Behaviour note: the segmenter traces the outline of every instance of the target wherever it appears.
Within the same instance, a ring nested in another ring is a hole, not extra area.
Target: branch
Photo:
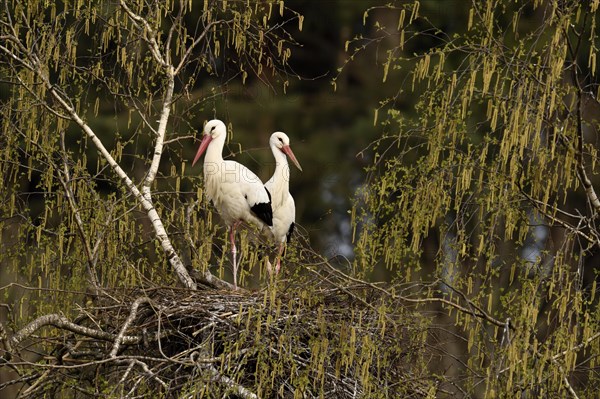
[[[65,195],[67,199],[75,220],[80,238],[84,246],[84,250],[87,258],[87,270],[93,287],[96,294],[100,288],[95,272],[96,262],[89,242],[85,234],[83,222],[72,191],[68,183],[71,179],[67,161],[67,153],[64,138],[64,131],[60,131],[60,140],[62,155],[64,180],[58,172],[59,179],[65,191]]]
[[[564,34],[569,51],[572,59],[571,66],[573,83],[576,89],[576,95],[577,99],[576,108],[577,120],[576,118],[577,134],[576,156],[578,177],[583,186],[590,203],[597,215],[600,214],[600,200],[589,178],[585,169],[585,165],[583,155],[583,143],[584,139],[582,123],[583,122],[582,109],[582,102],[583,90],[579,81],[577,58],[576,56],[581,42],[581,35],[578,36],[578,42],[574,50],[567,32],[563,29]],[[588,15],[586,12],[584,22],[584,28]]]
[[[177,75],[185,65],[188,58],[195,47],[201,42],[212,27],[222,21],[213,21],[208,23],[205,28],[203,32],[197,37],[186,51],[182,57],[178,65],[175,69],[174,74]]]
[[[212,378],[224,385],[236,394],[244,399],[258,399],[257,395],[228,377],[220,373],[212,364],[208,364],[201,362],[196,362],[197,368],[204,371],[208,371]]]
[[[3,343],[5,351],[10,355],[13,349],[12,348],[11,342],[8,338],[8,335],[3,323],[1,321],[0,323],[0,341]]]
[[[71,117],[74,122],[85,132],[111,167],[122,180],[130,191],[140,202],[147,214],[155,230],[156,235],[168,260],[178,276],[180,281],[189,289],[196,289],[196,284],[190,277],[188,272],[175,251],[166,232],[159,215],[153,204],[137,187],[126,173],[115,160],[91,128],[79,115],[76,111],[57,91],[40,69],[36,67],[36,72],[46,85],[52,95]]]
[[[173,99],[175,71],[173,67],[168,60],[168,53],[166,57],[161,54],[160,48],[156,40],[157,34],[145,19],[133,12],[127,5],[124,0],[120,0],[120,4],[134,24],[139,27],[140,23],[143,27],[145,41],[148,43],[150,50],[158,64],[163,67],[167,79],[166,90],[162,104],[162,108],[156,133],[156,139],[152,161],[147,174],[142,185],[142,190],[143,204],[154,227],[157,237],[162,245],[168,260],[174,268],[181,282],[187,287],[191,289],[197,289],[196,285],[189,274],[183,263],[175,251],[160,218],[153,205],[151,190],[151,186],[157,175],[164,147],[164,141]]]
[[[101,340],[114,342],[117,336],[111,333],[82,326],[71,322],[65,317],[59,314],[49,314],[47,315],[41,316],[29,323],[10,338],[9,342],[11,347],[14,348],[18,345],[25,339],[36,331],[45,326],[51,326],[89,337]],[[142,336],[123,336],[122,343],[130,345],[142,342]]]
[[[588,345],[595,340],[599,338],[600,338],[600,332],[598,332],[590,337],[586,340],[570,349],[565,350],[553,356],[552,359],[555,360],[568,354],[569,352],[578,351]]]
[[[25,58],[16,57],[8,48],[1,46],[0,50],[10,55],[21,65],[32,70],[42,82],[51,95],[66,112],[72,121],[76,123],[91,140],[104,158],[133,195],[139,200],[153,226],[156,236],[160,243],[167,259],[175,271],[181,283],[189,289],[196,289],[196,284],[191,277],[173,247],[158,213],[153,205],[149,190],[149,186],[154,180],[162,152],[164,134],[170,110],[174,84],[173,80],[172,67],[165,68],[169,79],[159,126],[162,130],[157,139],[155,154],[148,176],[145,181],[143,188],[146,193],[142,193],[127,174],[115,160],[91,128],[78,113],[75,108],[50,80],[49,75],[44,69],[37,56],[33,53],[29,52],[16,35],[12,35],[11,40],[21,51]],[[157,52],[158,46],[153,36],[150,39],[151,49],[160,65],[167,66]],[[121,4],[133,21],[144,22],[142,18],[132,13],[122,0]],[[144,26],[153,35],[155,34],[146,22]],[[22,86],[28,89],[28,85],[21,81]]]
[[[133,12],[126,4],[124,0],[120,0],[121,5],[132,21],[134,25],[143,31],[146,41],[149,45],[150,50],[155,59],[163,68],[168,69],[172,69],[171,65],[169,65],[162,55],[160,49],[156,40],[156,33],[151,27],[145,19],[138,15]],[[140,28],[139,24],[140,24],[144,27]]]
[[[575,399],[579,399],[579,398],[577,394],[574,390],[569,381],[563,367],[560,364],[556,359],[552,358],[552,362],[559,368],[559,370],[563,376],[563,380],[565,384],[567,390],[571,396]]]
[[[131,305],[130,314],[121,328],[119,333],[115,339],[113,347],[109,355],[111,358],[115,358],[119,350],[121,343],[124,339],[125,333],[135,318],[139,307],[143,303],[149,303],[151,302],[150,298],[144,296],[136,299]]]
[[[151,195],[150,188],[155,179],[159,167],[164,146],[164,140],[166,133],[167,123],[169,118],[174,88],[174,76],[172,72],[172,68],[169,68],[167,75],[167,86],[160,116],[159,123],[156,133],[156,140],[152,162],[142,186],[142,191],[148,200],[151,201]]]
[[[579,344],[571,348],[558,353],[553,356],[549,359],[554,362],[571,352],[576,352],[588,345],[592,342],[600,337],[600,331]],[[510,366],[498,371],[498,375],[503,373],[509,370]],[[535,354],[537,357],[541,357],[539,349]],[[522,359],[515,363],[515,365],[522,363]]]
[[[542,202],[533,198],[529,195],[520,187],[519,188],[521,193],[526,199],[532,203],[536,210],[556,224],[561,226],[567,230],[581,237],[586,239],[592,245],[596,244],[600,244],[600,240],[588,235],[582,231],[579,227],[575,227],[563,220],[554,216],[544,209],[549,205]],[[574,218],[576,217],[567,213],[557,208],[553,208],[553,210],[567,215]],[[583,218],[577,217],[581,220]]]
[[[144,371],[147,374],[157,381],[158,383],[162,385],[165,390],[168,391],[168,385],[163,381],[153,372],[150,369],[146,363],[136,359],[133,359],[129,361],[119,361],[122,363],[129,363],[130,367],[127,370],[124,377],[121,380],[123,381],[134,365],[139,365]],[[120,381],[119,384],[121,383]]]
[[[456,290],[446,283],[442,281],[442,283],[446,285],[455,292],[459,294],[474,310],[470,310],[458,304],[443,298],[432,297],[430,298],[410,298],[398,295],[376,285],[350,276],[335,268],[328,263],[330,262],[324,262],[328,267],[332,271],[339,274],[352,281],[372,287],[384,293],[392,298],[397,298],[403,301],[414,303],[436,303],[436,302],[448,305],[462,312],[472,315],[472,316],[482,318],[495,325],[501,327],[505,327],[506,323],[494,318],[470,300],[462,293]],[[509,327],[514,330],[514,326],[510,325]]]

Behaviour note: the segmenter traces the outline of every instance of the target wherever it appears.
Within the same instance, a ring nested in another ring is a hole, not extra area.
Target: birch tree
[[[162,1],[148,2],[110,1],[65,3],[33,1],[4,1],[0,22],[0,70],[2,74],[0,188],[1,271],[11,282],[0,287],[4,299],[0,323],[0,395],[27,398],[60,397],[150,397],[213,398],[302,397],[331,396],[343,398],[384,395],[424,394],[429,383],[412,379],[425,369],[425,324],[419,315],[401,311],[387,315],[384,309],[398,309],[397,300],[378,290],[338,271],[306,245],[301,256],[287,256],[286,268],[307,272],[294,278],[294,289],[288,291],[273,282],[262,291],[227,292],[227,284],[209,272],[209,263],[214,260],[221,271],[227,255],[219,255],[213,242],[219,228],[203,205],[201,180],[186,170],[186,159],[194,154],[193,136],[204,120],[214,117],[204,104],[229,81],[261,80],[268,85],[286,86],[286,65],[294,40],[286,29],[302,29],[302,17],[285,7],[283,1]]]
[[[464,19],[452,22],[457,30],[451,33],[437,26],[449,22],[432,3],[417,2],[367,9],[363,21],[376,32],[370,37],[357,37],[346,46],[354,58],[377,44],[383,82],[396,87],[396,96],[381,100],[373,119],[384,135],[362,153],[374,155],[374,162],[354,208],[356,255],[354,270],[361,277],[387,269],[397,284],[415,284],[415,300],[426,309],[440,311],[438,322],[449,327],[447,350],[457,358],[455,362],[445,355],[439,369],[449,381],[463,380],[451,390],[458,396],[591,397],[598,383],[596,360],[600,335],[597,280],[600,233],[597,220],[600,215],[598,153],[600,108],[598,102],[598,2],[545,1],[517,2],[497,0],[471,3],[452,15]],[[384,21],[371,16],[383,8],[393,17]]]
[[[38,234],[35,240],[38,246],[46,233],[58,235],[61,254],[76,247],[85,260],[88,280],[97,289],[104,284],[98,277],[98,263],[105,245],[112,246],[107,236],[116,223],[130,224],[133,220],[126,216],[139,207],[145,215],[162,253],[160,257],[168,262],[179,283],[192,290],[197,287],[165,227],[165,214],[153,193],[157,188],[167,146],[192,147],[195,132],[210,115],[199,115],[202,100],[216,93],[197,93],[198,83],[211,78],[225,80],[237,77],[245,81],[250,74],[264,80],[284,67],[289,54],[287,33],[273,24],[284,12],[284,2],[249,3],[208,1],[200,2],[179,1],[135,3],[130,2],[56,3],[9,1],[4,3],[1,20],[0,47],[3,86],[7,93],[2,100],[4,147],[2,171],[7,203],[11,204],[6,218],[19,214],[29,220],[26,209],[19,210],[18,195],[11,185],[21,182],[22,176],[41,175],[43,195],[46,202],[44,216],[35,222]],[[113,197],[105,201],[96,186],[98,179],[109,181],[125,198],[116,209]],[[170,172],[178,189],[186,168],[183,162]],[[102,126],[98,123],[99,113],[107,120],[107,110],[113,108],[114,123]],[[215,279],[205,267],[202,280],[215,283]],[[50,221],[53,216],[69,218],[65,224]],[[43,269],[51,259],[46,258],[37,265]],[[112,281],[119,281],[118,273],[111,276]],[[285,16],[298,21],[298,15]]]

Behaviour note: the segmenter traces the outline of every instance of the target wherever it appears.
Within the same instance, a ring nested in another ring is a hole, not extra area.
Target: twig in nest
[[[130,314],[124,323],[119,333],[115,339],[113,347],[109,355],[112,358],[116,357],[124,337],[126,331],[129,327],[137,315],[138,307],[143,303],[149,303],[151,302],[150,298],[144,296],[138,298],[132,303],[131,307]]]

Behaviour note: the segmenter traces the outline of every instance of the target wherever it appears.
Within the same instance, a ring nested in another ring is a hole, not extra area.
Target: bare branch
[[[187,49],[174,71],[174,75],[178,75],[182,68],[187,64],[188,58],[191,54],[194,49],[205,37],[212,28],[219,23],[223,21],[212,21],[207,24],[203,31],[192,43]]]
[[[126,320],[123,324],[119,333],[116,338],[112,349],[109,355],[110,357],[115,358],[119,350],[122,341],[124,337],[127,330],[137,315],[137,312],[140,305],[144,303],[149,303],[151,302],[150,298],[144,296],[136,299],[131,305],[130,314]]]
[[[166,70],[171,70],[172,73],[172,67],[167,62],[161,53],[159,46],[156,40],[156,33],[150,26],[146,20],[140,16],[134,13],[127,5],[124,0],[120,0],[121,7],[124,9],[132,21],[137,27],[143,31],[144,37],[147,42],[148,42],[150,50],[156,61]],[[142,25],[141,27],[138,25]]]
[[[28,324],[10,338],[10,345],[15,348],[25,339],[41,328],[47,326],[52,326],[96,339],[107,341],[115,341],[116,335],[107,332],[86,327],[70,322],[67,318],[59,314],[49,314],[47,315],[41,316]],[[131,336],[123,336],[122,343],[131,344],[136,344],[141,342],[141,337]]]
[[[200,370],[208,372],[212,378],[218,381],[229,389],[237,395],[245,399],[258,399],[257,395],[228,377],[219,372],[212,364],[208,364],[204,362],[196,362],[196,365]]]
[[[327,262],[322,263],[327,266],[331,271],[342,276],[347,279],[354,282],[367,285],[386,294],[392,298],[397,298],[403,301],[414,303],[441,303],[452,307],[462,312],[485,320],[499,327],[505,327],[506,323],[496,319],[491,316],[486,312],[467,298],[464,294],[456,290],[445,282],[441,283],[448,285],[448,287],[459,294],[474,310],[468,309],[458,304],[443,298],[430,297],[426,298],[411,298],[395,294],[375,284],[371,283],[355,278],[344,273],[340,270],[332,266]],[[514,326],[510,325],[510,328],[514,329]]]
[[[150,369],[146,363],[136,359],[133,359],[129,361],[123,361],[129,363],[131,368],[135,365],[137,365],[141,367],[144,371],[144,372],[150,376],[155,380],[161,385],[162,385],[165,390],[168,390],[168,385],[163,381],[153,372]]]

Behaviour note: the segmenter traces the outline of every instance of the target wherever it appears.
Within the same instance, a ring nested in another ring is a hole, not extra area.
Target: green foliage
[[[15,282],[2,288],[8,322],[1,324],[2,361],[13,362],[25,397],[69,397],[73,395],[217,397],[255,393],[263,397],[536,397],[593,396],[599,383],[600,315],[597,292],[598,214],[598,111],[597,36],[598,2],[489,0],[460,3],[440,12],[447,2],[421,1],[369,8],[361,18],[365,29],[346,44],[347,58],[332,84],[347,97],[314,96],[313,124],[322,126],[312,161],[333,163],[339,181],[321,189],[351,185],[339,176],[351,176],[324,151],[334,147],[347,157],[369,139],[362,103],[380,101],[372,118],[382,135],[361,153],[361,162],[372,162],[352,208],[354,257],[337,269],[302,240],[287,250],[285,278],[262,291],[244,293],[160,288],[179,284],[163,240],[166,236],[189,269],[201,273],[210,268],[225,279],[229,262],[225,234],[205,202],[198,172],[186,167],[195,147],[189,143],[228,83],[240,91],[246,82],[264,83],[260,90],[289,86],[287,64],[297,37],[285,29],[292,25],[301,31],[305,19],[279,1],[53,2],[8,0],[0,19],[0,113],[0,269],[3,279]],[[263,264],[249,234],[240,234],[244,287],[264,284]],[[298,130],[311,130],[303,98],[291,96],[270,106]],[[228,101],[223,110],[255,123],[250,107]],[[340,3],[331,14],[346,19],[367,2]],[[312,204],[320,203],[311,178],[323,177],[323,168],[314,167],[309,179]],[[362,87],[375,76],[382,78],[376,94]],[[159,218],[166,231],[162,236],[153,222]],[[149,297],[135,313],[131,303]],[[157,219],[148,216],[148,197]],[[326,211],[310,209],[318,220]],[[347,130],[347,120],[360,121]],[[340,54],[326,56],[331,64]]]
[[[599,326],[596,292],[593,255],[599,248],[597,224],[599,208],[584,180],[599,172],[597,160],[598,118],[585,104],[593,101],[598,85],[595,62],[599,40],[596,34],[598,3],[558,2],[529,2],[524,5],[501,1],[472,2],[463,29],[451,37],[435,27],[419,3],[389,8],[400,16],[398,26],[378,26],[390,37],[401,37],[384,64],[384,81],[399,75],[397,80],[406,82],[398,95],[416,94],[415,115],[393,108],[397,97],[383,102],[386,136],[372,145],[376,161],[370,170],[371,182],[355,203],[356,269],[366,276],[375,268],[386,267],[398,282],[438,281],[432,295],[458,300],[457,291],[499,320],[510,320],[510,329],[493,328],[468,313],[451,311],[449,315],[466,344],[461,346],[466,392],[485,392],[484,397],[522,393],[528,396],[556,396],[570,388],[571,375],[587,374],[577,388],[598,384],[599,374],[585,371],[596,355]],[[433,35],[434,45],[411,53],[405,47],[425,35]],[[543,227],[547,241],[533,242],[536,224]],[[541,244],[537,259],[530,259],[528,251]],[[586,350],[578,355],[577,345]]]
[[[1,101],[3,137],[0,170],[2,177],[2,206],[0,217],[3,235],[20,239],[4,241],[1,262],[25,283],[66,292],[82,292],[95,278],[99,287],[135,286],[147,279],[158,283],[174,284],[173,273],[164,262],[164,255],[144,214],[138,209],[137,201],[105,157],[99,156],[93,135],[102,141],[117,164],[138,184],[150,168],[158,131],[166,127],[167,144],[157,177],[153,182],[154,202],[168,232],[173,235],[188,261],[201,270],[208,266],[216,229],[204,206],[192,202],[200,181],[185,167],[193,146],[182,146],[209,115],[202,114],[204,96],[196,91],[200,81],[217,76],[223,80],[238,76],[243,82],[250,73],[262,78],[284,67],[289,56],[290,35],[276,25],[284,11],[284,2],[161,1],[141,3],[113,2],[32,2],[8,1],[2,17],[3,48],[0,66],[7,95]],[[154,123],[164,115],[162,102],[167,102],[172,116],[165,127]],[[61,307],[66,311],[76,302],[68,295],[61,299]],[[41,300],[37,312],[49,311],[57,304]],[[175,80],[176,94],[172,101],[169,92],[170,79]],[[87,133],[80,123],[88,124],[93,134]],[[301,26],[302,16],[291,14]],[[83,120],[78,124],[73,113]],[[35,294],[28,298],[34,304]]]

